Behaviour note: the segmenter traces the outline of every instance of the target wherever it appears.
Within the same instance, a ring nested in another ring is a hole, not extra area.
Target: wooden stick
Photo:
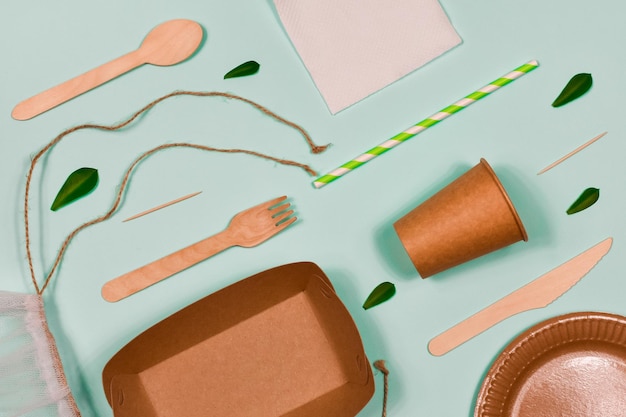
[[[597,136],[580,146],[561,158],[539,171],[536,175],[539,175],[543,173],[557,165],[573,155],[587,147],[601,138],[609,132],[604,132]]]
[[[193,197],[201,193],[202,191],[192,193],[178,198],[160,205],[147,210],[132,216],[122,221],[126,222],[148,214],[161,209]]]

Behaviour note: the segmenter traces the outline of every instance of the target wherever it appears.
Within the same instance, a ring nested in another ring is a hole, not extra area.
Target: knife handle
[[[437,356],[443,355],[465,342],[496,324],[520,311],[517,307],[518,303],[508,297],[506,297],[485,308],[435,337],[428,343],[428,349],[431,354]]]

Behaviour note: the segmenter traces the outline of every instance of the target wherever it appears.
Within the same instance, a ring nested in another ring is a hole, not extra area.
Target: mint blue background
[[[148,159],[135,172],[119,213],[111,220],[82,232],[72,243],[47,294],[47,308],[72,387],[84,416],[111,416],[101,385],[101,370],[111,356],[138,333],[191,302],[257,272],[286,263],[305,260],[317,263],[327,274],[358,325],[369,359],[385,359],[391,372],[388,416],[471,416],[481,379],[501,349],[522,330],[547,318],[568,312],[592,310],[626,314],[622,269],[625,237],[623,85],[626,60],[622,42],[626,37],[623,2],[566,0],[512,2],[507,0],[441,1],[464,42],[438,59],[337,115],[331,115],[286,35],[269,0],[36,1],[6,2],[0,15],[0,191],[0,289],[31,292],[22,225],[24,180],[31,156],[64,129],[86,122],[114,124],[157,97],[178,89],[227,91],[253,99],[306,128],[318,144],[333,143],[325,154],[312,155],[298,133],[241,104],[213,98],[179,98],[163,103],[130,128],[118,133],[84,131],[68,137],[45,158],[35,175],[32,210],[35,267],[40,280],[49,269],[64,237],[78,225],[107,211],[127,165],[142,152],[163,143],[183,141],[218,147],[246,148],[307,163],[323,174],[525,62],[535,58],[542,64],[537,70],[329,186],[317,191],[304,171],[247,156],[215,154],[183,149],[169,150]],[[508,191],[528,231],[530,239],[423,281],[411,266],[392,229],[393,222],[483,158],[490,162]],[[100,286],[110,279],[223,229],[234,213],[283,193],[291,198],[300,219],[292,228],[254,249],[233,248],[125,301],[110,305],[100,297]],[[197,20],[207,31],[204,46],[192,59],[173,67],[144,66],[30,121],[15,121],[9,116],[15,103],[138,47],[145,34],[159,23],[176,17]],[[608,236],[614,237],[613,249],[589,275],[552,305],[508,319],[443,357],[432,357],[425,348],[430,338]],[[47,209],[68,173],[84,165],[98,168],[102,180],[92,195],[55,213]],[[582,71],[592,73],[595,85],[585,97],[556,110],[549,105],[571,76]],[[395,282],[398,292],[391,301],[365,312],[360,306],[370,291],[381,281]],[[586,211],[567,217],[565,210],[587,186],[601,189],[600,202]],[[195,198],[126,224],[121,220],[140,211],[194,191],[204,191]],[[608,136],[541,177],[538,170],[605,130]],[[251,58],[261,63],[261,71],[253,77],[223,80],[224,72]],[[380,416],[383,376],[376,374],[376,396],[358,416]]]

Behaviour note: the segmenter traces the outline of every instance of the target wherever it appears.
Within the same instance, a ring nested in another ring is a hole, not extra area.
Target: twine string
[[[270,160],[284,165],[298,167],[313,176],[318,175],[312,168],[305,164],[286,159],[282,159],[261,153],[244,149],[224,149],[188,143],[174,143],[162,145],[145,152],[135,159],[126,172],[120,185],[113,204],[105,214],[81,225],[72,231],[63,242],[58,252],[53,265],[46,277],[42,286],[40,287],[36,278],[32,254],[31,245],[29,215],[29,199],[32,179],[35,167],[40,159],[66,136],[79,130],[88,129],[115,131],[128,126],[140,116],[161,102],[172,97],[183,95],[205,97],[222,97],[244,102],[254,107],[274,119],[297,130],[305,139],[312,153],[316,154],[324,151],[329,145],[320,146],[315,144],[307,132],[300,126],[282,117],[263,106],[253,101],[240,96],[222,92],[184,91],[174,91],[151,102],[136,112],[126,120],[113,125],[83,124],[67,129],[58,135],[44,147],[32,158],[26,180],[24,206],[25,245],[31,280],[37,292],[40,296],[48,286],[52,277],[57,269],[70,242],[78,233],[88,227],[109,219],[116,211],[120,204],[131,174],[134,169],[142,160],[155,153],[162,150],[175,147],[183,147],[215,152],[230,153],[242,153]]]
[[[384,377],[383,400],[382,413],[382,417],[386,417],[387,415],[386,410],[387,406],[388,392],[388,381],[389,371],[386,367],[384,360],[378,360],[374,362],[374,367],[383,373]]]

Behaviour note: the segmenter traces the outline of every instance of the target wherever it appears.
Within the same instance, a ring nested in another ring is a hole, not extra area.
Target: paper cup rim
[[[500,190],[502,195],[506,202],[508,206],[510,211],[514,218],[519,230],[522,235],[522,241],[528,241],[528,236],[520,217],[503,185],[501,183],[495,172],[489,164],[484,158],[480,158],[480,163],[487,171],[493,179],[496,184]]]

